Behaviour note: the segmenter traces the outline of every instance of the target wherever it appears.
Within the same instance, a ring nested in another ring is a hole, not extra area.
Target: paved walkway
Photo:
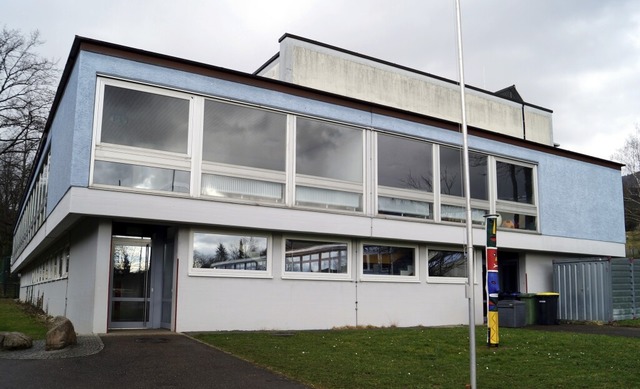
[[[105,335],[88,340],[84,349],[91,349],[91,354],[84,351],[82,346],[66,351],[56,351],[57,355],[47,354],[48,359],[40,359],[38,353],[44,352],[37,349],[31,351],[33,359],[21,359],[0,357],[0,386],[4,389],[16,389],[45,388],[50,389],[99,388],[227,388],[302,389],[306,386],[218,350],[183,335],[166,332],[167,333]],[[95,338],[104,348],[96,351]]]

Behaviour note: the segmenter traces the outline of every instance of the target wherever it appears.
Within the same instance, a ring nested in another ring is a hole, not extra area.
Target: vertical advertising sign
[[[498,268],[497,245],[497,224],[499,215],[495,214],[485,215],[486,221],[486,232],[487,236],[486,243],[486,271],[487,317],[488,332],[487,333],[487,346],[499,346],[499,324],[498,305],[499,287]]]

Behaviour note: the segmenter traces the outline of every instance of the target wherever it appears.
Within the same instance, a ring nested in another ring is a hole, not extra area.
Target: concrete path
[[[100,337],[104,346],[100,351],[91,355],[67,357],[62,354],[55,358],[41,359],[10,359],[0,358],[0,387],[4,389],[19,389],[42,388],[53,389],[92,388],[229,388],[250,389],[254,388],[301,389],[306,386],[215,349],[183,335],[166,332],[150,334],[128,334],[104,335]],[[81,354],[76,348],[75,353]]]

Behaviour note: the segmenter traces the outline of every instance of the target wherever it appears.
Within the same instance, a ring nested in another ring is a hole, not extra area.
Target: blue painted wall
[[[64,195],[71,185],[72,160],[74,157],[73,140],[76,133],[84,131],[84,129],[76,128],[76,118],[79,62],[76,62],[61,99],[51,125],[49,133],[49,141],[51,145],[51,152],[50,173],[48,183],[47,215],[51,213],[55,206]]]
[[[126,60],[88,52],[81,52],[72,73],[52,127],[52,175],[50,180],[49,209],[60,200],[70,186],[87,186],[89,181],[90,154],[93,129],[95,90],[97,74],[116,77],[174,88],[200,94],[228,98],[310,115],[329,118],[362,126],[387,130],[422,137],[434,141],[460,145],[463,137],[458,133],[325,103],[250,86]],[[545,235],[606,241],[621,243],[625,241],[621,180],[620,171],[471,136],[468,142],[471,148],[492,154],[530,161],[538,164],[538,189],[541,233]]]

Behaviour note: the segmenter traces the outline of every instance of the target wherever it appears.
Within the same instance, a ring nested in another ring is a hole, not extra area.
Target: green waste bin
[[[536,295],[537,307],[537,313],[538,315],[537,320],[537,324],[546,325],[553,325],[558,324],[558,307],[559,293],[549,292],[539,293]]]
[[[519,297],[521,302],[525,303],[526,319],[526,325],[532,325],[536,324],[537,320],[537,308],[536,293],[522,293]]]

